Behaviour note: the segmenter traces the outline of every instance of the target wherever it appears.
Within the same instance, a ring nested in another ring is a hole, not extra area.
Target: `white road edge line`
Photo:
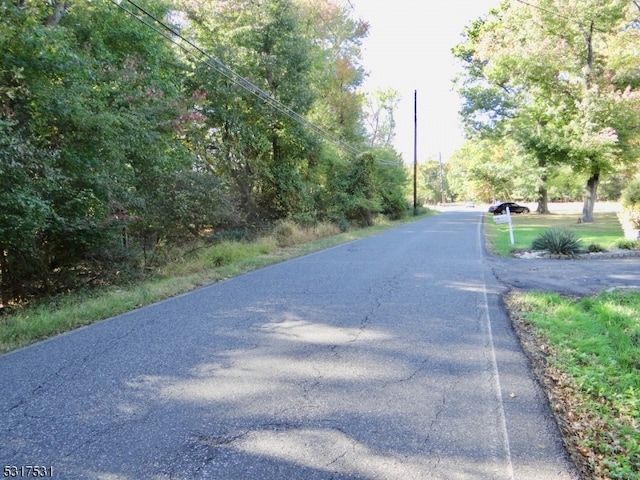
[[[483,296],[483,305],[485,325],[489,343],[491,367],[493,375],[496,400],[499,405],[499,420],[503,438],[503,446],[504,452],[507,462],[507,474],[511,480],[515,479],[511,455],[509,439],[506,421],[505,411],[501,385],[492,333],[491,320],[489,312],[486,277],[484,266],[484,254],[482,238],[482,227],[483,217],[481,216],[478,225],[478,243],[480,250],[480,259],[482,276]]]

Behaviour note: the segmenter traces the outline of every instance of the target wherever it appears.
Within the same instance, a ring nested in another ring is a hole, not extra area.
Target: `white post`
[[[506,210],[508,221],[510,236],[511,245],[514,245],[515,241],[514,240],[514,235],[511,217],[510,212],[510,208],[507,206]]]

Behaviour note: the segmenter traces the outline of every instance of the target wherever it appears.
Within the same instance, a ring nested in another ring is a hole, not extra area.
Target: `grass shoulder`
[[[602,293],[594,297],[566,298],[554,293],[512,293],[505,299],[514,325],[529,356],[539,379],[545,388],[565,439],[565,444],[585,479],[632,480],[640,477],[640,322],[637,317],[640,310],[640,291],[617,291]]]
[[[131,284],[107,287],[62,295],[5,313],[0,318],[0,354],[23,347],[41,340],[165,299],[263,267],[376,234],[402,224],[422,219],[438,212],[427,210],[416,216],[407,216],[400,220],[392,221],[380,217],[372,227],[341,232],[333,225],[321,224],[304,229],[286,221],[276,227],[273,232],[252,242],[226,241],[210,245],[190,245],[165,251],[162,263],[146,280]]]

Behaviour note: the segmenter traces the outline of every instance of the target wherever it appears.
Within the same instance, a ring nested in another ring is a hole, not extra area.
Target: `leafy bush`
[[[257,231],[246,227],[242,228],[231,228],[218,230],[213,232],[206,237],[208,242],[212,244],[220,243],[226,241],[239,242],[256,240]]]
[[[621,198],[621,202],[623,206],[628,207],[636,206],[640,206],[640,179],[638,179],[633,181],[623,190]]]
[[[607,250],[606,249],[600,245],[595,243],[591,243],[588,245],[586,250],[591,253],[603,252]]]
[[[172,172],[159,172],[146,176],[147,197],[144,202],[145,208],[140,214],[144,221],[138,225],[132,225],[133,234],[153,232],[160,237],[174,240],[197,237],[208,231],[239,228],[243,222],[236,204],[227,192],[221,180],[209,172],[201,172],[190,170],[183,170]]]
[[[640,240],[621,239],[617,244],[618,248],[629,250],[640,250]]]
[[[553,228],[544,232],[533,240],[532,247],[535,250],[545,250],[555,254],[569,255],[573,256],[579,253],[582,249],[582,242],[576,235],[574,232],[566,229],[559,229]]]
[[[623,190],[621,198],[622,212],[624,216],[632,223],[634,228],[640,228],[640,178],[632,182]]]

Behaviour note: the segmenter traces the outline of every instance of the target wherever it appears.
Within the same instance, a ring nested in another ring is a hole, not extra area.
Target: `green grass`
[[[519,215],[512,215],[512,220],[515,244],[511,246],[508,224],[494,224],[492,214],[485,214],[485,232],[488,246],[491,251],[497,255],[506,256],[510,255],[514,250],[531,248],[533,240],[546,230],[552,228],[566,229],[574,232],[581,240],[585,248],[592,244],[596,244],[605,249],[613,249],[624,236],[623,231],[616,214],[612,212],[595,213],[595,219],[593,223],[577,224],[578,214],[556,214],[542,215],[535,213]]]
[[[306,230],[294,228],[285,240],[281,235],[269,236],[250,242],[225,242],[207,247],[200,245],[160,252],[163,260],[148,280],[130,285],[98,289],[86,292],[76,292],[14,310],[0,316],[0,354],[10,351],[76,328],[213,283],[276,263],[375,234],[390,228],[435,214],[434,210],[415,217],[409,216],[397,221],[380,220],[372,227],[340,233],[335,229],[319,226]]]
[[[513,294],[507,304],[518,313],[535,336],[548,364],[547,377],[552,379],[555,400],[554,405],[563,419],[564,429],[574,452],[591,479],[632,480],[640,477],[640,291],[606,293],[580,299],[567,299],[556,294],[542,293]]]

